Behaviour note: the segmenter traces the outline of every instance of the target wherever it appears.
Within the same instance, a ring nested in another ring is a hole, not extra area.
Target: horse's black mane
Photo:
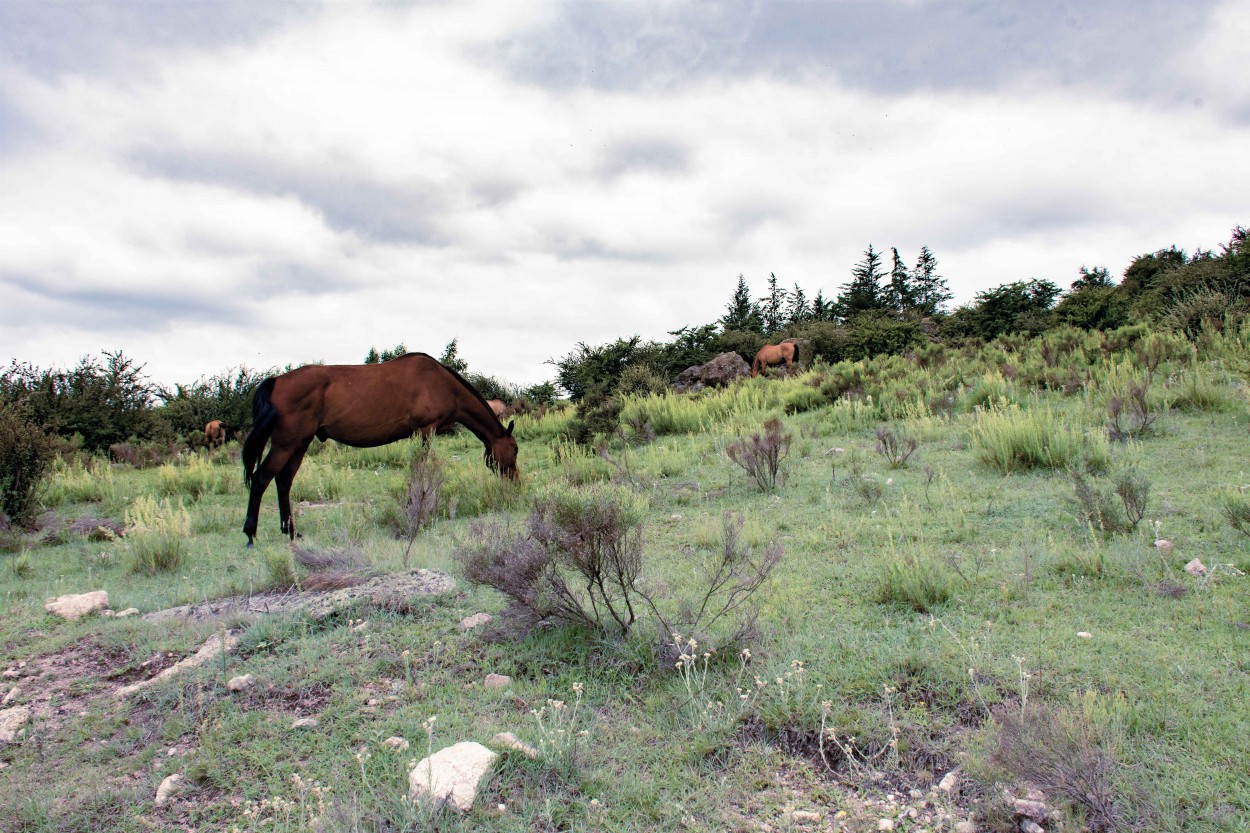
[[[409,352],[398,358],[405,358],[409,356],[414,356],[423,357],[431,360],[438,364],[448,372],[475,396],[480,403],[494,416],[494,413],[485,399],[479,391],[454,369],[443,364],[428,354],[421,352]],[[496,417],[497,420],[502,427],[502,421]]]

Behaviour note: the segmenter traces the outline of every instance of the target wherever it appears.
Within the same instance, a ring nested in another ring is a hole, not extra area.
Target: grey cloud
[[[554,24],[499,43],[493,52],[511,74],[541,85],[611,89],[672,88],[718,75],[769,75],[797,80],[827,74],[857,88],[893,93],[917,90],[995,90],[1021,78],[1041,76],[1056,84],[1096,87],[1134,98],[1195,98],[1201,92],[1175,90],[1167,64],[1211,25],[1216,0],[1200,0],[1182,7],[1167,0],[1121,0],[1073,4],[960,2],[920,4],[874,0],[664,5],[659,13],[652,5],[567,1]]]
[[[250,192],[293,197],[320,212],[328,225],[337,230],[354,232],[364,238],[385,242],[404,242],[440,246],[448,242],[439,219],[451,205],[443,188],[432,183],[420,185],[388,185],[335,172],[332,166],[298,169],[282,164],[279,160],[258,156],[148,150],[132,155],[132,163],[145,173],[177,180],[212,183]]]
[[[156,2],[152,0],[8,0],[0,4],[0,52],[6,63],[20,67],[38,77],[50,78],[65,74],[88,74],[144,66],[145,57],[153,49],[214,48],[237,42],[250,42],[294,18],[312,15],[320,11],[320,3],[260,2],[253,0],[180,0],[176,2]]]
[[[690,168],[690,152],[686,147],[664,139],[639,139],[613,145],[604,154],[600,164],[600,175],[603,179],[610,180],[632,172],[682,173]]]
[[[29,144],[38,138],[39,132],[22,111],[0,90],[0,153],[12,152],[22,146]]]
[[[168,283],[171,289],[161,292],[120,288],[115,290],[66,288],[62,286],[48,288],[46,282],[32,276],[8,273],[0,275],[0,289],[24,295],[23,303],[3,306],[0,321],[6,326],[20,327],[29,324],[32,319],[108,332],[139,329],[162,330],[179,323],[196,322],[228,322],[232,324],[248,324],[255,315],[246,307],[245,298],[179,289],[180,280],[172,275]]]

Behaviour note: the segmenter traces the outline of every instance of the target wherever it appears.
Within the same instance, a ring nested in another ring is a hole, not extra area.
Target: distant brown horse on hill
[[[512,435],[513,423],[505,428],[479,393],[457,374],[424,353],[410,353],[380,364],[356,365],[309,365],[261,382],[253,402],[253,428],[244,442],[242,457],[245,483],[251,488],[244,530],[250,548],[257,530],[260,502],[271,479],[277,482],[281,532],[296,537],[288,492],[312,438],[335,440],[355,447],[375,447],[420,434],[426,440],[435,432],[460,422],[484,443],[486,464],[503,476],[517,479],[517,443]],[[267,442],[271,447],[263,462],[259,462]]]
[[[765,367],[779,365],[784,363],[788,371],[800,359],[798,343],[787,341],[776,345],[766,345],[759,350],[752,365],[751,376],[756,377]]]
[[[218,420],[212,420],[206,424],[204,431],[205,439],[209,448],[224,444],[227,437],[227,432],[226,427],[222,421]]]

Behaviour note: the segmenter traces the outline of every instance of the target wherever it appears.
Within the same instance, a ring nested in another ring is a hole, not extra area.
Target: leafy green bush
[[[33,422],[7,407],[0,407],[0,510],[14,524],[25,526],[33,521],[39,509],[39,490],[53,459],[53,442],[46,432]]]

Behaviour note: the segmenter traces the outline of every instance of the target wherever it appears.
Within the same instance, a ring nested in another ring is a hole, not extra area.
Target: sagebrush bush
[[[1071,468],[1085,463],[1087,467],[1100,468],[1105,465],[1106,452],[1099,438],[1086,438],[1082,432],[1069,425],[1049,408],[1036,404],[1027,410],[1017,407],[980,409],[973,430],[973,440],[980,450],[980,459],[1004,473],[1040,468]]]
[[[765,421],[763,434],[755,433],[748,439],[744,438],[730,444],[727,448],[728,457],[747,472],[761,490],[766,492],[775,490],[780,476],[784,484],[784,477],[781,471],[781,463],[788,454],[793,435],[782,433],[782,425],[779,419],[773,418]]]
[[[876,433],[876,451],[885,459],[891,468],[899,468],[905,466],[909,458],[915,451],[919,444],[917,438],[899,433],[887,426],[881,426]]]
[[[440,493],[445,479],[444,467],[431,445],[422,444],[415,449],[409,465],[404,492],[399,502],[398,513],[402,526],[401,533],[407,540],[402,564],[407,568],[411,549],[419,532],[433,521],[439,510]]]
[[[53,459],[53,440],[42,428],[18,414],[15,409],[0,406],[0,509],[14,525],[25,526],[34,520],[39,508],[39,490]]]

